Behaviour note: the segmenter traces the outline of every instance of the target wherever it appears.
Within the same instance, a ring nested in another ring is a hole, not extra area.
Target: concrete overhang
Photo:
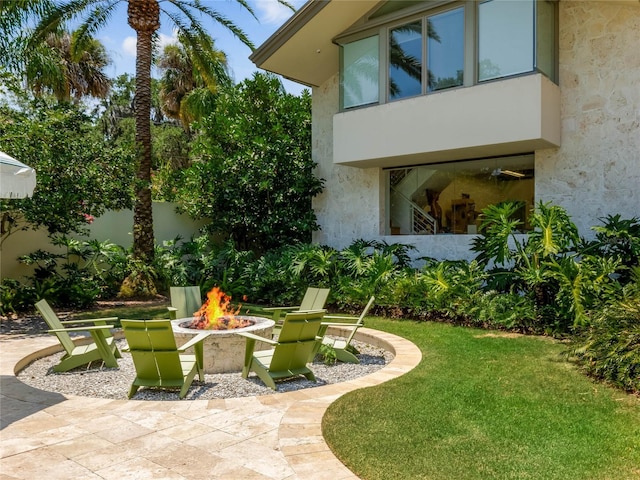
[[[413,98],[336,114],[333,118],[333,163],[364,168],[375,167],[388,168],[494,156],[521,154],[560,146],[561,135],[560,88],[541,74],[533,74]]]
[[[339,47],[332,41],[335,37],[347,29],[364,15],[380,3],[380,0],[311,0],[304,5],[279,29],[257,49],[253,53],[249,58],[258,67],[279,74],[288,79],[310,86],[319,86],[339,71]]]

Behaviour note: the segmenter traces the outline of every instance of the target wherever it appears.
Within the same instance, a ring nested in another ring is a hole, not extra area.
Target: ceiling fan
[[[525,177],[525,174],[518,172],[510,170],[506,170],[499,168],[495,168],[497,169],[494,169],[491,175],[493,176],[506,175],[511,176],[517,178],[521,178]]]

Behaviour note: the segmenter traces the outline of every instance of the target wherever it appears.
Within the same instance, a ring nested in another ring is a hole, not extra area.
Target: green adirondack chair
[[[200,382],[204,380],[203,361],[203,346],[202,342],[209,334],[205,332],[197,335],[191,340],[177,348],[170,320],[122,320],[121,322],[128,345],[127,351],[131,353],[136,371],[136,376],[130,389],[128,397],[132,397],[140,387],[173,388],[180,389],[179,398],[184,398],[196,374],[198,374]],[[193,346],[195,354],[185,354],[181,353]]]
[[[349,363],[360,363],[355,354],[351,352],[350,343],[359,327],[364,326],[364,319],[376,298],[372,296],[359,317],[339,315],[329,315],[325,316],[318,335],[322,337],[322,344],[326,345],[333,348],[336,354],[336,358],[341,361]],[[344,338],[332,338],[324,336],[328,327],[340,327],[349,331],[348,335]]]
[[[264,308],[263,310],[267,312],[272,312],[272,318],[275,322],[274,329],[273,327],[274,336],[278,335],[282,326],[282,321],[281,317],[282,313],[288,311],[292,312],[297,311],[312,311],[324,309],[325,304],[330,293],[330,289],[326,288],[308,287],[299,306],[281,306]]]
[[[169,318],[173,320],[181,318],[191,318],[195,312],[199,310],[202,305],[202,300],[199,286],[188,286],[186,287],[170,287],[170,292],[171,306],[168,307],[169,313]]]
[[[46,300],[42,299],[34,305],[42,316],[49,327],[48,333],[56,335],[65,352],[59,364],[52,369],[56,372],[64,372],[101,359],[106,367],[118,368],[117,359],[121,357],[111,332],[117,317],[112,317],[67,321],[60,321]],[[89,332],[94,342],[79,346],[72,340],[69,334],[73,332]],[[74,327],[64,325],[92,324]]]
[[[251,371],[255,372],[264,383],[273,390],[277,390],[275,381],[302,375],[311,381],[316,381],[314,373],[306,365],[319,340],[318,333],[325,310],[288,313],[285,317],[281,331],[277,341],[268,339],[246,332],[240,332],[236,334],[246,337],[245,360],[242,373],[242,377],[246,379]],[[254,351],[256,341],[265,342],[274,346],[272,350]]]

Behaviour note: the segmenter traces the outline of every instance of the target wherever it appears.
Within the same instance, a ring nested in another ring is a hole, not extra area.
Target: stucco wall
[[[561,1],[559,5],[560,37],[560,73],[562,124],[562,144],[560,148],[536,152],[536,196],[545,201],[551,201],[566,208],[583,235],[590,234],[589,227],[598,224],[598,218],[619,212],[625,218],[640,216],[640,3],[624,4],[602,1],[597,2]]]
[[[562,128],[561,148],[536,151],[536,200],[550,201],[567,209],[583,235],[591,236],[590,228],[604,215],[619,213],[627,218],[640,215],[640,4],[632,3],[570,1],[564,0],[559,3],[560,39],[560,73]],[[318,174],[327,181],[324,193],[313,201],[322,230],[314,235],[314,241],[342,249],[357,238],[374,239],[411,244],[418,248],[417,256],[431,256],[437,258],[474,258],[469,248],[473,235],[405,236],[382,236],[384,217],[383,172],[377,168],[361,169],[333,164],[332,119],[339,106],[338,75],[313,90],[313,156],[318,165]]]
[[[45,228],[37,230],[18,231],[9,235],[0,248],[0,279],[5,278],[19,279],[33,273],[33,266],[26,266],[18,261],[18,257],[32,253],[39,249],[54,253],[63,253],[63,250],[51,245]],[[132,245],[133,212],[129,210],[109,211],[97,218],[89,227],[89,236],[71,236],[83,241],[90,239],[102,242],[107,241],[128,248]],[[172,240],[179,234],[183,240],[189,240],[191,236],[196,236],[205,222],[195,222],[185,215],[178,215],[175,211],[175,205],[171,203],[153,203],[154,233],[156,243],[161,245],[163,241]]]

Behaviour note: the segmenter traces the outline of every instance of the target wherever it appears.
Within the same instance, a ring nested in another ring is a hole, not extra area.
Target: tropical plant
[[[49,0],[12,0],[10,1],[0,1],[0,33],[0,64],[10,71],[15,72],[23,71],[26,58],[23,47],[28,29],[24,27],[34,17],[44,14],[53,2]]]
[[[20,306],[24,308],[27,298],[29,307],[37,300],[44,298],[59,306],[87,307],[93,304],[97,298],[111,297],[114,292],[114,286],[119,285],[123,277],[113,278],[113,270],[118,258],[124,256],[124,249],[109,242],[81,241],[61,235],[53,235],[51,239],[51,244],[61,250],[62,254],[39,250],[19,258],[22,263],[34,266],[34,273],[27,278],[27,283],[18,288],[25,290],[18,295],[22,297]]]
[[[364,306],[373,294],[380,302],[389,298],[387,291],[390,284],[407,269],[410,262],[408,252],[415,247],[399,244],[387,244],[386,242],[370,241],[360,239],[355,241],[346,248],[339,252],[339,266],[335,283],[337,301],[343,308],[352,305]]]
[[[333,248],[326,246],[314,244],[299,244],[294,247],[294,258],[292,264],[293,273],[303,282],[318,287],[329,287],[332,280],[336,277],[338,268],[338,252]]]
[[[585,246],[585,251],[608,258],[617,260],[619,264],[619,268],[617,272],[619,282],[623,285],[627,284],[631,280],[633,269],[640,266],[640,219],[636,217],[629,219],[622,219],[620,214],[606,216],[600,219],[602,224],[591,228],[596,232],[596,239]]]
[[[484,278],[482,268],[478,262],[454,261],[441,261],[439,262],[427,262],[422,269],[423,283],[426,290],[426,304],[431,309],[439,311],[453,317],[467,314],[466,307],[470,298],[481,289]]]
[[[521,205],[516,202],[505,202],[483,209],[484,218],[481,228],[482,234],[474,239],[472,249],[478,253],[476,260],[482,265],[489,268],[488,288],[493,289],[500,285],[508,285],[511,292],[525,295],[533,294],[539,323],[559,332],[565,331],[572,324],[579,324],[585,320],[583,300],[585,292],[571,265],[575,264],[581,243],[576,226],[563,208],[541,202],[528,218],[533,229],[525,236],[516,235],[521,222],[515,215]]]
[[[73,42],[72,33],[56,31],[47,35],[43,42],[32,50],[26,59],[25,72],[25,79],[27,84],[36,95],[41,95],[45,93],[52,93],[58,101],[77,101],[86,96],[91,96],[97,98],[103,98],[108,94],[111,82],[103,70],[110,64],[110,60],[103,45],[96,39],[89,37],[84,38],[82,44],[78,44],[73,53],[71,47]]]
[[[136,31],[136,94],[134,99],[135,109],[137,156],[137,171],[136,200],[134,208],[133,254],[136,259],[147,261],[152,259],[155,246],[153,228],[151,192],[151,130],[150,126],[151,110],[151,70],[154,39],[160,27],[161,14],[173,24],[187,45],[194,45],[194,53],[202,38],[209,36],[197,17],[202,16],[226,28],[248,46],[253,47],[246,34],[232,22],[206,4],[197,0],[176,0],[164,3],[157,0],[128,0],[127,22]],[[48,35],[70,21],[79,19],[79,25],[70,48],[73,56],[84,42],[109,21],[119,6],[120,1],[104,0],[65,0],[57,2],[38,18],[37,26],[30,36],[30,47],[41,44]],[[253,15],[253,11],[246,1],[238,0],[239,4]],[[277,0],[281,3],[286,4],[283,0]]]
[[[590,326],[574,337],[566,354],[577,361],[585,371],[589,375],[612,384],[619,388],[631,392],[640,392],[640,268],[635,268],[632,274],[630,282],[623,298],[600,311],[593,320]]]

